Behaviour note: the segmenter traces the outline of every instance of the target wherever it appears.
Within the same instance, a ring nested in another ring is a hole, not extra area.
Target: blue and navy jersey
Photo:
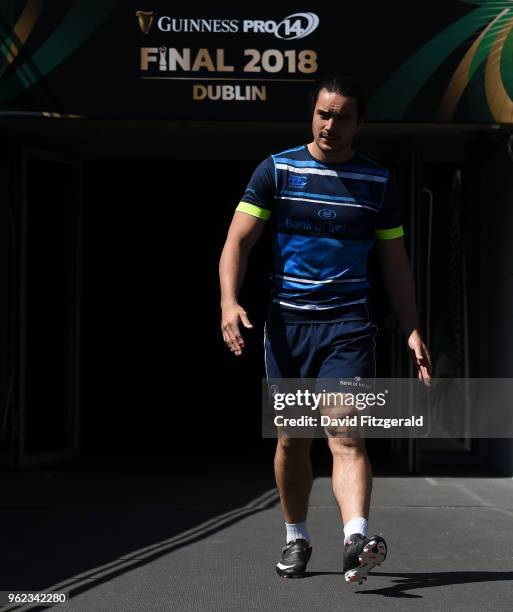
[[[404,235],[397,200],[389,181],[389,171],[358,152],[347,163],[335,164],[320,162],[311,155],[307,145],[268,156],[254,171],[237,210],[265,220],[271,219],[273,234],[273,280],[272,301],[284,314],[284,319],[332,320],[369,318],[367,265],[368,253],[375,239],[392,239]]]

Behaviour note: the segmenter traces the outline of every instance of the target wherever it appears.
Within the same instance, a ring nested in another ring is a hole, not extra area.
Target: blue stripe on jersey
[[[364,282],[366,279],[363,277],[350,277],[346,275],[342,277],[336,278],[330,278],[321,280],[317,279],[306,278],[298,276],[285,275],[277,274],[276,276],[286,281],[288,281],[300,283],[304,283],[308,285],[319,285],[338,284],[343,282],[348,283],[355,283]]]
[[[363,285],[367,286],[367,279],[363,278],[359,281],[355,279],[349,279],[345,280],[341,278],[329,279],[325,279],[324,281],[292,280],[296,277],[276,274],[276,282],[282,286],[292,290],[309,291],[333,291],[334,289],[337,291],[345,290],[350,291],[355,291],[362,288],[360,287]],[[340,286],[344,283],[343,287]]]
[[[289,158],[281,158],[273,155],[275,162],[289,165],[298,168],[308,168],[327,169],[337,171],[345,171],[354,172],[371,176],[374,175],[386,178],[388,178],[389,174],[388,171],[375,168],[370,169],[363,166],[360,166],[348,164],[343,164],[339,165],[335,164],[329,166],[316,161],[302,161]]]
[[[277,163],[276,166],[279,171],[287,171],[309,175],[319,175],[324,176],[332,180],[333,177],[356,179],[382,183],[386,184],[388,179],[377,174],[363,173],[358,169],[354,172],[350,172],[344,169],[327,168],[323,167],[315,168],[300,168],[289,164]]]
[[[347,294],[367,289],[369,285],[367,280],[356,283],[349,282],[342,286],[338,283],[336,286],[332,284],[310,285],[302,283],[292,282],[284,280],[279,277],[275,279],[275,288],[278,294],[284,296],[294,296],[303,298],[316,303],[327,300],[326,298],[332,299],[337,296],[340,297],[344,294]]]
[[[275,248],[274,269],[277,274],[295,276],[315,280],[336,279],[340,280],[346,277],[366,277],[366,266],[368,252],[374,240],[358,241],[341,240],[328,237],[310,236],[275,232]],[[337,284],[337,290],[344,291],[345,283]]]
[[[358,305],[360,304],[365,305],[367,301],[366,297],[356,300],[346,300],[342,302],[340,299],[336,301],[334,300],[327,305],[325,304],[316,305],[318,304],[300,304],[296,301],[288,301],[279,297],[272,300],[272,301],[286,308],[295,310],[298,312],[318,312],[335,310],[340,307],[346,307]]]
[[[285,150],[280,152],[276,154],[274,154],[274,156],[285,155],[283,154],[299,151],[305,148],[305,145],[301,145],[301,146]]]
[[[307,167],[329,169],[324,165],[314,161],[301,161],[288,158],[282,158],[276,157],[275,159],[276,163],[281,163],[290,165],[294,167],[301,168],[309,168]],[[328,168],[331,169],[333,168]]]
[[[320,198],[324,200],[340,201],[345,202],[356,202],[355,198],[351,197],[341,196],[331,196],[324,194],[320,194],[314,193],[284,190],[282,193],[286,195],[299,196],[305,196],[315,198]]]
[[[303,196],[313,198],[317,198],[322,200],[326,200],[336,202],[344,202],[357,204],[361,202],[370,206],[377,211],[378,209],[375,202],[374,202],[361,198],[357,200],[353,197],[343,196],[331,196],[323,194],[312,193],[306,192],[298,192],[294,191],[284,190],[282,194],[296,197],[299,196]]]
[[[343,306],[348,306],[356,304],[365,304],[367,301],[367,296],[365,292],[360,292],[357,297],[349,299],[348,297],[334,296],[329,300],[314,302],[310,296],[307,300],[303,300],[293,295],[289,297],[286,295],[279,295],[273,294],[272,300],[277,302],[301,309],[313,309],[317,310],[326,309],[334,309]]]

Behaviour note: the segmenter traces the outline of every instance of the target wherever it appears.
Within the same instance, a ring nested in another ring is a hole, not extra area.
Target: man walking
[[[240,326],[252,328],[247,312],[238,302],[239,290],[243,280],[249,253],[261,234],[267,220],[272,221],[274,266],[272,297],[264,333],[267,378],[372,378],[376,376],[375,353],[376,326],[372,321],[368,305],[367,259],[370,248],[376,242],[385,287],[405,335],[409,352],[417,368],[419,379],[428,385],[431,377],[430,356],[420,334],[415,298],[414,280],[406,253],[398,205],[390,181],[389,172],[353,148],[354,138],[361,128],[365,113],[365,100],[358,84],[353,78],[334,76],[321,81],[312,95],[312,142],[270,156],[257,167],[234,214],[220,261],[222,328],[223,339],[235,356],[240,356],[245,345]],[[346,582],[362,582],[373,567],[386,559],[387,546],[383,537],[367,535],[372,482],[372,470],[362,438],[336,436],[327,438],[333,459],[333,491],[339,506],[344,527],[344,573]],[[286,529],[286,545],[275,570],[283,577],[303,577],[312,551],[311,540],[307,525],[308,502],[312,484],[310,454],[311,438],[293,438],[279,434],[275,458],[275,473]]]

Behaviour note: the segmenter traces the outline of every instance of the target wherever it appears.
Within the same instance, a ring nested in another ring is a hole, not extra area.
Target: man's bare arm
[[[221,327],[224,341],[233,353],[237,356],[241,355],[244,345],[244,341],[240,333],[240,322],[248,329],[252,328],[246,312],[238,302],[239,292],[245,275],[249,253],[258,240],[265,226],[264,220],[242,212],[236,211],[228,231],[227,238],[221,256],[219,264],[219,275],[220,279],[222,316]]]
[[[412,360],[417,367],[419,379],[428,384],[431,377],[431,360],[429,352],[421,337],[416,304],[414,278],[404,244],[404,239],[402,237],[388,240],[377,239],[378,254],[385,287],[392,306],[398,318],[406,337]]]

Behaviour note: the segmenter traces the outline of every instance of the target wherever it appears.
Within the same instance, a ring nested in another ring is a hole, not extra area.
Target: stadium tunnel
[[[21,468],[72,461],[201,463],[257,463],[272,457],[275,440],[261,440],[261,380],[264,375],[262,333],[269,287],[270,233],[266,232],[252,252],[241,298],[256,329],[247,334],[248,349],[238,361],[225,349],[219,330],[218,261],[230,219],[254,167],[268,154],[310,141],[309,122],[199,122],[20,119],[1,121],[2,155],[0,162],[2,257],[1,431],[0,450],[3,464]],[[425,337],[432,352],[435,376],[506,378],[513,375],[512,279],[513,171],[510,128],[503,125],[366,124],[356,147],[392,171],[397,179],[407,247],[416,279],[418,305]],[[512,439],[374,439],[367,442],[376,473],[408,473],[439,469],[448,464],[472,470],[489,467],[513,475]],[[380,327],[378,339],[378,377],[409,377],[413,374],[404,339],[388,303],[373,254],[370,263],[373,308]],[[317,439],[313,451],[324,470],[330,461],[325,443]]]

